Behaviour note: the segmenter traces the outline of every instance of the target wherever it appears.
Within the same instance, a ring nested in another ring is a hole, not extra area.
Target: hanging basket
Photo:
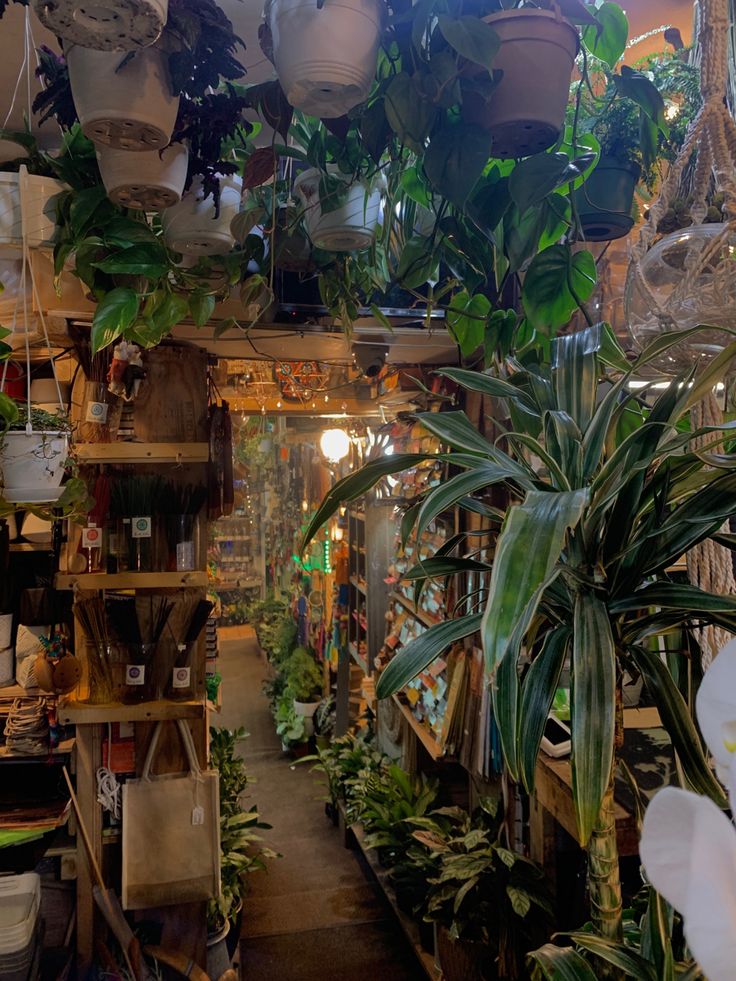
[[[375,74],[382,24],[383,4],[378,0],[325,0],[320,7],[316,0],[273,0],[266,12],[273,40],[273,58],[281,85],[290,104],[308,114],[322,118],[332,118],[344,115],[366,98]]]
[[[466,121],[480,125],[491,133],[493,138],[492,155],[502,159],[524,157],[544,151],[556,142],[563,128],[573,66],[579,45],[578,34],[572,25],[552,11],[523,9],[500,12],[483,18],[498,34],[501,43],[493,62],[493,70],[503,71],[501,80],[487,101],[480,96],[469,93],[464,97],[463,116]]]
[[[319,196],[321,173],[318,169],[311,169],[299,174],[294,183],[294,189],[304,209],[304,221],[310,238],[314,246],[328,251],[343,252],[357,251],[369,248],[372,243],[382,216],[382,189],[380,185],[368,185],[360,181],[346,187],[342,203],[335,210],[323,212]]]
[[[157,212],[176,205],[181,199],[187,175],[188,153],[186,146],[177,143],[169,145],[163,152],[155,151],[136,153],[104,147],[97,150],[97,159],[102,179],[110,200],[123,207],[150,212]]]
[[[58,194],[67,189],[65,184],[52,178],[27,174],[0,173],[0,248],[21,249],[23,244],[23,223],[24,217],[28,248],[52,247],[56,226],[56,199]]]
[[[0,469],[2,473],[3,496],[10,503],[50,503],[58,500],[62,492],[61,484],[68,452],[68,435],[61,431],[52,432],[35,431],[29,434],[24,431],[8,431],[2,438],[0,449]]]
[[[150,45],[157,40],[166,23],[168,8],[168,0],[97,0],[89,3],[84,0],[32,0],[32,6],[42,24],[55,35],[67,41],[94,49],[108,51],[125,51]]]
[[[575,191],[575,205],[583,232],[586,241],[611,241],[627,235],[635,224],[632,214],[634,195],[641,169],[636,163],[624,163],[612,157],[602,157],[584,184]]]
[[[195,178],[191,188],[178,204],[163,212],[162,221],[165,243],[174,251],[187,255],[221,255],[230,251],[235,243],[230,226],[240,206],[242,179],[237,176],[228,176],[220,179],[220,191],[219,214],[216,215],[215,203],[211,195],[203,197],[201,187],[201,178]]]
[[[179,97],[172,95],[166,56],[158,47],[143,49],[127,56],[118,52],[96,51],[73,44],[65,52],[74,103],[84,134],[98,146],[106,146],[129,151],[144,151],[164,148],[170,141],[179,106]]]

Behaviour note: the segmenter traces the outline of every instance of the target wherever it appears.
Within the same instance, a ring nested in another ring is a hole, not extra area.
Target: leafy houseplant
[[[381,863],[389,867],[395,865],[403,856],[411,841],[412,829],[408,819],[424,816],[435,803],[438,791],[438,780],[429,779],[423,774],[410,776],[396,764],[391,764],[381,772],[378,780],[367,789],[361,813],[361,822],[367,833],[365,842],[368,847],[377,849]]]
[[[217,899],[209,901],[207,913],[208,933],[217,934],[236,915],[247,888],[245,876],[252,871],[266,868],[265,860],[277,857],[275,852],[260,845],[261,838],[257,831],[270,828],[268,824],[261,822],[255,806],[245,812],[242,807],[242,796],[249,782],[244,762],[236,753],[237,742],[247,736],[243,728],[235,730],[210,727],[210,747],[211,763],[219,772],[221,863],[222,895]]]
[[[307,739],[306,726],[306,718],[302,715],[297,714],[294,708],[292,697],[285,696],[277,703],[274,715],[276,726],[276,733],[280,738],[285,749],[294,748],[306,743]]]
[[[431,879],[426,904],[426,917],[438,923],[446,932],[445,941],[440,940],[440,959],[443,963],[443,946],[447,944],[469,945],[480,965],[483,978],[525,978],[524,955],[548,936],[551,920],[550,897],[542,870],[528,859],[502,846],[503,811],[498,802],[482,798],[479,808],[472,816],[462,812],[449,823],[430,813],[424,821],[412,821],[423,828],[414,835],[437,862],[437,876]],[[452,958],[451,948],[444,953],[448,960]],[[442,963],[448,981],[452,976]]]
[[[733,512],[734,457],[717,452],[720,468],[707,464],[726,439],[731,423],[708,430],[679,431],[691,408],[713,386],[736,351],[733,343],[693,382],[692,372],[674,382],[648,408],[627,390],[630,378],[683,336],[657,339],[631,367],[607,327],[599,325],[553,341],[551,367],[530,358],[524,365],[509,359],[501,376],[444,368],[441,373],[461,386],[501,400],[512,421],[502,448],[485,440],[462,412],[419,414],[420,423],[456,451],[448,455],[463,472],[429,492],[404,520],[403,533],[420,532],[432,517],[476,491],[504,483],[518,501],[508,509],[491,564],[462,556],[427,559],[406,575],[415,581],[472,568],[491,576],[486,609],[433,627],[400,651],[381,675],[376,692],[381,699],[400,689],[454,641],[480,630],[502,745],[509,773],[531,792],[541,737],[564,661],[570,659],[573,792],[580,844],[587,848],[593,925],[603,937],[620,940],[622,917],[613,805],[614,747],[621,678],[626,667],[642,675],[691,785],[722,804],[724,795],[710,771],[686,703],[669,672],[650,645],[673,630],[711,623],[736,629],[736,601],[671,581],[666,569],[689,548],[714,535]],[[410,454],[376,460],[334,486],[315,515],[304,538],[308,540],[340,503],[362,494],[384,475],[401,471],[422,457]],[[712,440],[706,452],[692,450],[692,439],[712,432]],[[609,379],[611,389],[597,402],[599,381]],[[542,463],[543,471],[530,463],[530,452]],[[522,646],[531,654],[530,664],[522,658]]]
[[[291,654],[286,661],[283,668],[287,681],[287,693],[293,698],[295,702],[308,703],[313,701],[315,696],[321,694],[322,682],[322,671],[310,653],[304,647],[297,647]]]
[[[318,748],[327,749],[334,732],[336,721],[336,714],[335,699],[333,695],[329,695],[321,700],[317,709],[314,714],[313,719],[314,732],[316,741]]]

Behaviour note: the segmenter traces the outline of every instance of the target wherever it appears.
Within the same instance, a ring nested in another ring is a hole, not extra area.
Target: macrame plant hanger
[[[724,246],[736,230],[736,125],[728,110],[726,96],[728,90],[729,0],[700,0],[698,41],[701,50],[700,81],[703,104],[691,125],[679,154],[669,169],[632,253],[632,264],[629,275],[636,277],[636,284],[660,322],[663,332],[678,329],[670,314],[659,306],[641,274],[641,263],[658,238],[657,230],[661,220],[680,194],[686,169],[697,152],[692,177],[692,205],[690,212],[694,225],[702,225],[707,215],[708,197],[712,190],[723,195],[724,222],[720,231],[685,265],[684,274],[668,299],[668,306],[673,306],[690,291],[705,269],[712,269],[712,291],[719,292],[719,282],[724,276],[733,281],[733,264],[718,261]],[[686,554],[689,580],[704,589],[726,595],[736,595],[736,584],[730,551],[708,538]],[[704,670],[732,635],[719,627],[709,626],[696,631]],[[711,393],[692,409],[692,428],[721,424],[722,412],[715,393]],[[693,449],[700,449],[708,442],[708,436],[693,439]]]

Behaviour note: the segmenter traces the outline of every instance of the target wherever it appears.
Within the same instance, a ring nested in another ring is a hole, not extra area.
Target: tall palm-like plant
[[[509,774],[532,793],[536,762],[544,726],[564,662],[569,661],[571,673],[572,784],[580,844],[587,848],[592,919],[600,934],[615,940],[621,938],[621,898],[613,805],[613,775],[621,676],[627,667],[642,675],[677,752],[687,783],[725,806],[722,791],[709,768],[687,704],[655,648],[657,638],[694,625],[716,623],[736,633],[736,600],[672,581],[666,570],[687,550],[717,532],[725,520],[736,511],[736,454],[720,451],[735,423],[691,432],[686,425],[690,407],[709,391],[736,353],[734,343],[695,380],[692,375],[673,382],[649,408],[629,391],[629,378],[681,338],[660,338],[630,367],[607,326],[600,325],[554,340],[551,365],[506,362],[503,377],[451,367],[441,373],[464,388],[502,400],[513,429],[491,444],[462,412],[420,413],[419,421],[454,451],[444,456],[462,470],[432,490],[403,518],[403,534],[420,533],[437,514],[491,485],[505,484],[513,502],[505,514],[491,563],[455,556],[447,549],[410,570],[406,578],[418,580],[476,569],[491,573],[485,611],[438,624],[401,650],[380,677],[376,693],[383,698],[400,689],[453,642],[480,630],[496,718]],[[387,474],[415,465],[421,457],[409,454],[376,460],[334,485],[307,530],[307,541],[342,501],[358,497]],[[706,449],[694,450],[691,441],[707,432],[714,438]]]

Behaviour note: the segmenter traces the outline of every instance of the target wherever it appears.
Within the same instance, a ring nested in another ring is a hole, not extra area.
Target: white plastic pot
[[[334,210],[323,213],[319,198],[320,170],[311,169],[299,175],[294,182],[294,189],[304,209],[304,221],[310,238],[314,246],[329,251],[358,251],[370,247],[382,214],[382,190],[378,184],[369,189],[366,184],[359,182],[350,186],[340,207]]]
[[[201,179],[195,178],[190,189],[179,203],[163,211],[162,222],[165,243],[175,252],[192,255],[221,255],[230,251],[235,243],[230,226],[240,206],[242,179],[236,175],[220,178],[220,198],[219,215],[215,213],[214,198],[210,195],[203,197]]]
[[[131,151],[162,149],[170,142],[179,106],[179,96],[172,96],[166,56],[158,47],[146,48],[137,51],[130,57],[119,52],[97,51],[72,44],[65,52],[73,98],[83,132],[96,144]],[[120,67],[126,56],[129,62]]]
[[[61,432],[35,432],[28,434],[24,431],[10,431],[5,434],[0,445],[0,469],[2,473],[3,495],[10,503],[45,503],[57,500],[61,492],[60,487],[64,472],[64,466],[68,453],[68,435]]]
[[[55,34],[65,40],[90,48],[109,51],[125,51],[147,46],[156,41],[166,23],[168,8],[168,0],[67,0],[32,0],[32,6],[42,24]]]
[[[157,150],[137,153],[106,147],[98,148],[97,159],[102,179],[110,200],[123,207],[147,211],[161,211],[178,203],[182,196],[187,174],[188,152],[185,145],[172,143],[161,152]]]
[[[375,74],[384,6],[381,0],[325,0],[320,8],[315,0],[273,0],[270,6],[268,19],[273,39],[273,56],[280,82],[290,104],[308,114],[323,118],[331,118],[343,115],[366,98]]]
[[[311,719],[315,713],[320,704],[320,700],[312,702],[301,702],[294,699],[293,704],[295,714]]]
[[[525,157],[545,150],[556,142],[564,123],[572,70],[579,43],[576,29],[555,12],[535,9],[501,11],[483,18],[495,30],[501,42],[491,67],[504,73],[488,100],[469,92],[463,101],[463,116],[466,121],[483,126],[493,135],[492,155],[497,158]]]
[[[66,185],[52,178],[26,174],[0,173],[0,247],[22,248],[24,219],[28,246],[32,248],[48,247],[52,246],[56,223],[56,196],[66,189]]]

